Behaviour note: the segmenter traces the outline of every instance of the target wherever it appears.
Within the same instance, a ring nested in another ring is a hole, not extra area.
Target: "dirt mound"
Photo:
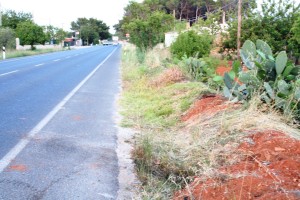
[[[223,97],[218,95],[211,94],[209,95],[205,95],[201,97],[201,98],[194,102],[193,106],[181,117],[182,122],[183,121],[187,121],[194,118],[203,116],[208,117],[212,116],[217,113],[221,111],[225,110],[234,105],[234,104],[229,103],[226,98]]]
[[[173,200],[203,199],[207,200],[230,199],[245,199],[278,200],[289,199],[293,200],[300,199],[300,141],[290,137],[282,133],[273,131],[266,131],[257,133],[245,138],[236,151],[239,156],[243,158],[235,164],[219,169],[219,176],[212,178],[196,178],[192,184],[186,189],[176,193]]]
[[[185,78],[184,74],[183,73],[180,69],[176,67],[172,67],[172,68],[167,69],[161,74],[153,81],[150,84],[152,85],[150,86],[161,87],[175,83],[183,81]]]

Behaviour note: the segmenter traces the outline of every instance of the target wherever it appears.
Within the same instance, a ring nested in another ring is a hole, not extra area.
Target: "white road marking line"
[[[57,59],[55,60],[53,61],[55,62],[60,61],[62,59]]]
[[[96,72],[113,54],[117,49],[116,49],[108,55],[95,69],[78,84],[71,92],[46,115],[32,130],[28,133],[26,137],[23,138],[0,160],[0,173],[4,172],[3,171],[17,156],[28,144],[32,138],[48,124],[51,120],[64,106],[74,95]]]
[[[16,70],[14,71],[9,72],[1,74],[0,75],[0,76],[4,76],[7,75],[18,72],[20,70]]]
[[[39,64],[35,65],[36,67],[44,65],[44,63]]]

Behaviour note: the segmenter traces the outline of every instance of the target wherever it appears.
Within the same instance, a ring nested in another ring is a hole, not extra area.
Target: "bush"
[[[183,33],[179,35],[177,39],[171,46],[171,52],[176,58],[180,59],[184,56],[191,57],[196,57],[200,58],[209,54],[211,49],[212,43],[212,36],[211,36],[207,34],[203,34],[199,35],[194,31],[189,31]]]
[[[4,46],[8,49],[15,49],[16,46],[15,41],[15,33],[12,29],[8,28],[0,28],[0,47]]]

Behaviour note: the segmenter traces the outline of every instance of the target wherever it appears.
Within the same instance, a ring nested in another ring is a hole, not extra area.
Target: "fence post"
[[[5,46],[2,47],[3,53],[3,60],[7,59],[6,58]]]

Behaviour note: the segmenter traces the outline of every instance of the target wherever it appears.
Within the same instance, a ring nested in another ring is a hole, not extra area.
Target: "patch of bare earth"
[[[165,86],[179,82],[183,81],[185,78],[184,74],[183,73],[180,69],[176,67],[172,67],[172,68],[167,69],[162,72],[159,76],[150,83],[151,86],[157,87],[161,87]]]
[[[195,101],[191,108],[181,117],[181,120],[184,121],[192,120],[202,118],[208,118],[213,116],[221,111],[239,106],[239,104],[234,104],[227,101],[227,99],[219,95],[211,94],[207,95],[203,95],[199,100]]]
[[[278,130],[268,130],[262,131],[259,127],[257,132],[253,130],[251,134],[246,134],[236,147],[232,146],[231,154],[223,159],[234,160],[233,162],[227,162],[218,168],[214,176],[201,176],[195,177],[193,182],[184,189],[175,193],[173,199],[176,200],[189,200],[193,199],[216,200],[238,199],[239,200],[249,199],[272,200],[280,200],[289,199],[293,200],[300,199],[300,141]],[[186,114],[182,116],[182,121],[195,121],[198,117],[210,115],[213,116],[217,113],[232,108],[237,105],[228,104],[225,99],[219,96],[207,96],[196,101],[190,110]]]

